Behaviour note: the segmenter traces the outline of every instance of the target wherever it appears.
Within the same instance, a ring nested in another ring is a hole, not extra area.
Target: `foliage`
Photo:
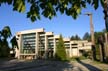
[[[66,57],[66,53],[64,43],[62,36],[60,36],[56,49],[56,57],[58,60],[62,60],[63,61],[67,59]]]
[[[79,56],[81,57],[73,57],[68,60],[75,61],[78,59],[81,60],[87,59],[87,57],[83,56]]]
[[[104,33],[107,31],[104,30],[99,32],[94,32],[95,41],[96,53],[96,59],[99,60],[100,59],[100,55],[102,55],[103,54],[100,49],[99,45],[101,44],[99,43],[104,43],[105,41]],[[83,39],[90,40],[90,34],[89,33],[85,33],[85,34],[83,38]],[[104,51],[103,49],[102,51]],[[101,40],[101,41],[100,42],[100,40]],[[104,48],[104,47],[103,46],[103,48]]]
[[[91,50],[87,50],[89,51],[84,51],[82,55],[83,57],[91,59]]]
[[[88,3],[89,4],[93,6],[95,10],[96,9],[99,7],[99,2],[100,2],[102,7],[104,7],[104,0],[0,0],[0,5],[4,4],[2,3],[8,3],[6,4],[11,5],[13,6],[13,10],[16,11],[20,12],[24,12],[26,9],[27,4],[30,4],[30,9],[27,13],[27,18],[30,18],[32,22],[36,21],[36,20],[41,18],[41,14],[42,15],[47,18],[52,19],[55,15],[56,17],[56,13],[59,12],[62,14],[66,14],[67,16],[71,16],[75,19],[77,18],[80,13],[81,15],[81,11],[84,7],[85,9]]]
[[[6,26],[2,29],[1,34],[2,36],[4,40],[5,40],[10,37],[11,37],[12,33],[11,35],[11,31],[9,27],[10,26]]]
[[[98,39],[102,36],[104,39],[104,32],[94,32],[95,40],[96,43],[98,43]]]
[[[81,40],[81,38],[77,35],[73,36],[71,36],[71,40]]]
[[[96,59],[99,60],[100,60],[100,51],[99,44],[96,44]]]
[[[17,40],[15,35],[11,40],[10,43],[11,41],[12,48],[16,48],[17,47],[18,49],[18,45]]]
[[[5,26],[0,32],[0,58],[2,56],[3,57],[7,57],[9,54],[9,47],[7,39],[10,37],[11,37],[11,32],[9,26]]]
[[[11,31],[9,26],[5,26],[0,32],[0,57],[8,57],[9,55],[10,49],[8,44],[9,44],[7,40],[9,38],[12,36]],[[11,39],[11,42],[13,47],[16,46],[18,47],[17,42],[15,36]]]
[[[91,38],[89,33],[87,32],[86,32],[83,37],[83,40],[87,40],[90,41],[90,37]]]
[[[94,32],[95,42],[96,43],[98,43],[98,39],[99,39],[101,35],[104,39],[104,33],[105,31],[104,30],[100,32]],[[87,32],[86,32],[83,37],[83,40],[86,40],[91,41],[91,35]]]

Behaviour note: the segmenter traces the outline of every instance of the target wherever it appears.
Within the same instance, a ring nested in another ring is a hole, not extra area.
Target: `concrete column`
[[[77,55],[79,58],[79,43],[77,46]]]
[[[53,42],[54,42],[53,45],[54,43],[53,53],[53,57],[55,57],[56,51],[56,39],[54,37]]]
[[[22,35],[21,34],[17,34],[19,35],[18,38],[18,44],[19,50],[17,52],[17,56],[19,60],[20,58],[21,53],[22,41]]]
[[[48,49],[48,42],[47,35],[45,35],[45,59],[47,59],[47,55]]]
[[[69,49],[70,59],[72,56],[72,47],[70,42],[70,51]]]
[[[36,32],[36,36],[35,47],[35,53],[36,57],[35,58],[39,57],[38,56],[38,52],[39,46],[38,47],[39,42],[38,44],[39,40],[39,36],[38,32]]]

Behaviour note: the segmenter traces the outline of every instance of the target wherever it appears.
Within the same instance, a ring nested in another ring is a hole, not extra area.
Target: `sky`
[[[0,30],[3,29],[4,26],[9,26],[11,29],[12,35],[14,36],[16,32],[20,31],[33,29],[44,28],[46,32],[54,32],[55,35],[60,34],[64,35],[63,36],[63,37],[67,37],[67,38],[77,34],[78,35],[82,38],[85,33],[85,32],[89,32],[90,34],[90,23],[89,16],[84,15],[84,13],[89,12],[91,12],[93,15],[93,20],[94,30],[97,31],[102,31],[105,27],[104,20],[103,16],[104,17],[102,8],[100,7],[96,10],[95,10],[90,6],[88,4],[87,8],[82,10],[82,14],[75,20],[70,16],[67,16],[64,14],[61,15],[58,11],[56,18],[55,16],[52,20],[50,20],[46,18],[42,17],[41,20],[39,20],[35,22],[31,22],[31,20],[27,18],[26,17],[26,12],[22,13],[17,12],[12,10],[12,6],[11,6],[4,4],[0,6]],[[28,8],[25,9],[28,10]]]

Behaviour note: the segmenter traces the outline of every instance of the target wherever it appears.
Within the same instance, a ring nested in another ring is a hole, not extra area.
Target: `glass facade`
[[[39,33],[39,51],[44,51],[45,47],[45,36],[44,31],[43,33]]]
[[[44,56],[45,50],[45,33],[43,32],[37,33],[39,34],[38,45],[39,43],[38,53],[38,57],[41,58]]]
[[[21,53],[26,54],[31,54],[35,53],[36,42],[35,44],[36,40],[36,33],[32,33],[28,34],[22,34],[22,42]]]
[[[54,42],[53,35],[46,37],[48,38],[48,42],[47,47],[50,48],[54,48]]]

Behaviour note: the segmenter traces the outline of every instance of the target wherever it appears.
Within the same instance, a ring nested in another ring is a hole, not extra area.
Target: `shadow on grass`
[[[89,71],[103,71],[98,68],[89,64],[83,62],[78,58],[76,58],[77,62],[81,64],[86,67]]]

